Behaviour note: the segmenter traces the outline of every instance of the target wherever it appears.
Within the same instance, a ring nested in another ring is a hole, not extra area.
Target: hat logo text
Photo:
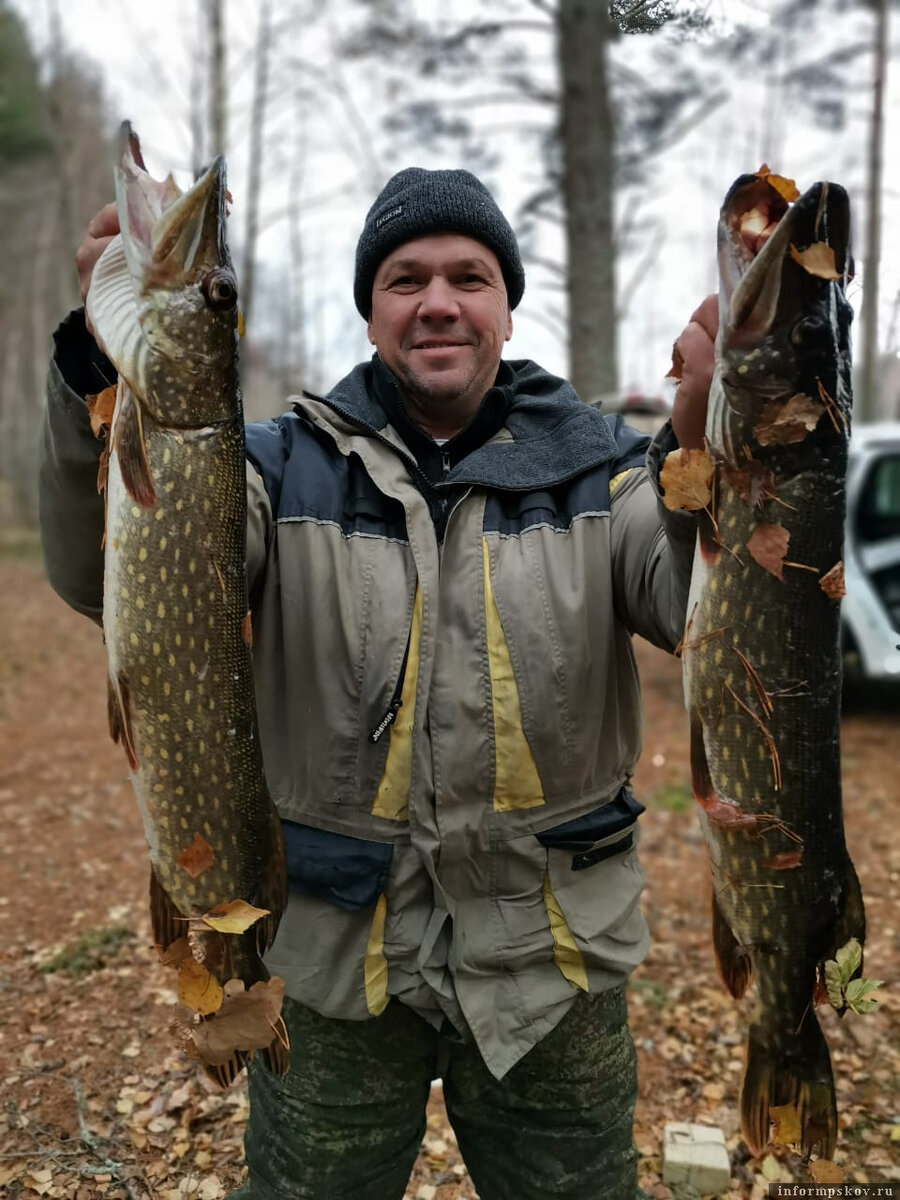
[[[405,205],[401,204],[389,210],[378,218],[375,222],[375,228],[378,229],[391,220],[402,214]]]

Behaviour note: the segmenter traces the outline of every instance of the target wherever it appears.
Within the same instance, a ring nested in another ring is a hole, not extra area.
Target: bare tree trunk
[[[570,379],[584,400],[615,391],[618,385],[613,184],[615,134],[607,71],[607,47],[612,34],[607,5],[591,0],[558,0],[558,55],[561,89],[561,131],[563,155],[562,190],[565,204],[568,281]]]
[[[206,56],[203,49],[205,42],[205,15],[203,10],[204,0],[198,0],[195,25],[196,47],[191,66],[189,125],[191,136],[191,162],[193,179],[198,179],[202,173],[205,159],[204,154],[204,100],[206,77]]]
[[[249,159],[247,190],[247,216],[246,220],[243,265],[241,276],[241,302],[245,322],[249,320],[252,304],[255,278],[255,257],[259,222],[258,221],[262,162],[264,154],[265,124],[270,46],[270,0],[260,0],[259,22],[256,46],[255,77],[250,124]]]
[[[57,0],[52,0],[50,7],[50,34],[49,53],[52,77],[48,90],[48,102],[56,162],[56,184],[58,200],[58,221],[62,244],[72,248],[68,257],[59,261],[58,294],[59,312],[64,313],[78,303],[79,299],[71,256],[80,238],[76,236],[73,202],[74,187],[72,175],[72,115],[66,102],[66,68]]]
[[[873,95],[873,110],[870,128],[868,168],[868,186],[863,301],[861,314],[862,324],[862,355],[859,391],[856,402],[856,418],[861,421],[875,420],[879,417],[878,390],[878,316],[881,245],[881,199],[883,164],[883,134],[888,46],[888,0],[874,0],[876,19]]]
[[[210,82],[210,134],[212,155],[217,156],[225,153],[227,140],[227,122],[226,47],[224,27],[224,7],[223,0],[208,0],[208,16],[211,47]]]

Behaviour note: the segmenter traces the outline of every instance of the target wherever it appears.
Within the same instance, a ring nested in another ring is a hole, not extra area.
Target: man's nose
[[[452,319],[459,316],[459,307],[455,290],[445,277],[435,275],[420,294],[419,315],[431,319]]]

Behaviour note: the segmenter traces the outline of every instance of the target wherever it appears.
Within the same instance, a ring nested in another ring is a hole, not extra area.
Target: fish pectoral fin
[[[833,1157],[836,1142],[837,1124],[836,1096],[828,1047],[814,1013],[809,1009],[795,1034],[770,1043],[762,1026],[751,1025],[748,1044],[747,1061],[741,1097],[741,1115],[743,1135],[752,1154],[761,1157],[770,1139],[771,1108],[792,1105],[796,1108],[801,1130],[801,1150],[807,1158],[818,1148],[819,1156],[829,1159]]]
[[[125,382],[120,379],[120,393],[113,432],[112,445],[117,458],[124,487],[135,502],[143,508],[153,508],[157,499],[149,465],[144,435],[142,410],[140,404]]]
[[[179,939],[187,935],[188,924],[183,915],[174,903],[157,877],[155,870],[151,867],[149,888],[151,924],[155,944],[165,951]]]
[[[752,964],[748,953],[737,940],[714,895],[712,901],[712,930],[715,955],[719,973],[725,987],[733,998],[741,998],[745,993],[749,985],[752,973]]]
[[[114,741],[123,745],[130,767],[134,772],[139,766],[134,743],[130,710],[130,695],[126,676],[120,671],[115,680],[108,676],[107,711],[110,734]]]

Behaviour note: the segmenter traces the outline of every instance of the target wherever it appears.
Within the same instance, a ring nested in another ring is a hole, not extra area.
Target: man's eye
[[[394,278],[389,285],[393,288],[402,287],[400,288],[415,286],[416,282],[415,278],[410,275],[405,275]]]
[[[484,278],[480,275],[475,273],[469,273],[462,277],[461,282],[463,285],[470,286],[476,286],[484,284],[485,282]]]

